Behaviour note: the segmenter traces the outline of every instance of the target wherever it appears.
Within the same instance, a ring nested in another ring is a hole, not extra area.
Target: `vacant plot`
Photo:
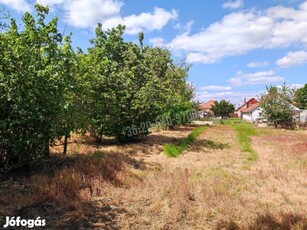
[[[175,130],[155,132],[146,139],[137,143],[122,145],[107,143],[101,145],[75,138],[76,142],[69,144],[69,156],[62,159],[55,158],[54,162],[36,166],[29,174],[22,177],[17,175],[1,182],[0,201],[0,216],[13,215],[27,217],[40,216],[46,220],[49,229],[211,229],[307,229],[307,132],[302,132],[265,129],[259,129],[250,125],[232,122],[232,124],[218,125],[208,128],[200,134],[197,139],[190,143],[178,157],[172,158],[165,156],[163,146],[170,144],[180,147],[180,142],[190,134],[196,127],[182,127]],[[59,147],[52,149],[54,153],[60,151]]]

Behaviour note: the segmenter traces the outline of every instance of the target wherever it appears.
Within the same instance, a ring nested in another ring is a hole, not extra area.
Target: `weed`
[[[200,127],[195,129],[187,136],[187,137],[179,141],[178,145],[174,145],[168,144],[164,145],[164,152],[166,156],[171,157],[177,157],[186,149],[187,149],[190,144],[193,143],[202,132],[208,128],[206,127]]]
[[[165,144],[167,145],[164,145],[164,152],[167,156],[172,157],[176,157],[180,155],[181,153],[180,149],[177,146],[169,144]]]

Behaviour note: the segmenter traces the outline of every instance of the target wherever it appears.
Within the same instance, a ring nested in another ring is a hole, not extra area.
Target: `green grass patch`
[[[239,119],[227,119],[225,122],[225,124],[230,126],[233,127],[237,134],[237,137],[239,141],[241,144],[243,152],[246,152],[251,153],[247,156],[247,160],[250,161],[256,161],[258,157],[257,153],[253,150],[251,146],[250,139],[251,136],[255,136],[258,134],[256,130],[254,129],[252,124],[246,122]]]
[[[181,153],[181,151],[178,146],[173,145],[169,144],[165,144],[167,145],[164,145],[164,151],[165,155],[167,155],[169,157],[176,157],[180,155]]]
[[[224,119],[221,119],[219,120],[220,124],[224,125],[226,123],[222,120]]]
[[[203,140],[202,142],[204,146],[205,147],[209,149],[221,149],[221,150],[225,148],[229,148],[230,146],[227,144],[217,142],[210,140]]]
[[[175,145],[169,144],[164,145],[164,152],[166,156],[171,157],[178,157],[182,152],[188,148],[191,143],[193,143],[202,132],[208,128],[206,127],[199,127],[195,129],[185,138],[180,140],[178,144],[179,145]]]

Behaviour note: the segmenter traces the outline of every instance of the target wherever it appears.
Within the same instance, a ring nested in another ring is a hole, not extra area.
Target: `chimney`
[[[246,96],[244,99],[244,104],[245,104],[247,100],[246,101]]]

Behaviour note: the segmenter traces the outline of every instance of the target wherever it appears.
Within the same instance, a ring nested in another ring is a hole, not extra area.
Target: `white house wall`
[[[300,114],[300,123],[307,123],[307,110],[302,110]]]
[[[261,114],[262,112],[262,108],[259,107],[257,108],[256,109],[252,111],[252,116],[251,114],[252,120],[253,122],[257,120],[256,119],[262,118]]]
[[[243,119],[247,121],[252,122],[256,121],[257,118],[262,118],[261,113],[262,113],[262,109],[259,107],[255,109],[250,113],[243,113],[242,118]]]
[[[242,118],[243,119],[247,121],[252,122],[253,121],[250,113],[243,113]]]

